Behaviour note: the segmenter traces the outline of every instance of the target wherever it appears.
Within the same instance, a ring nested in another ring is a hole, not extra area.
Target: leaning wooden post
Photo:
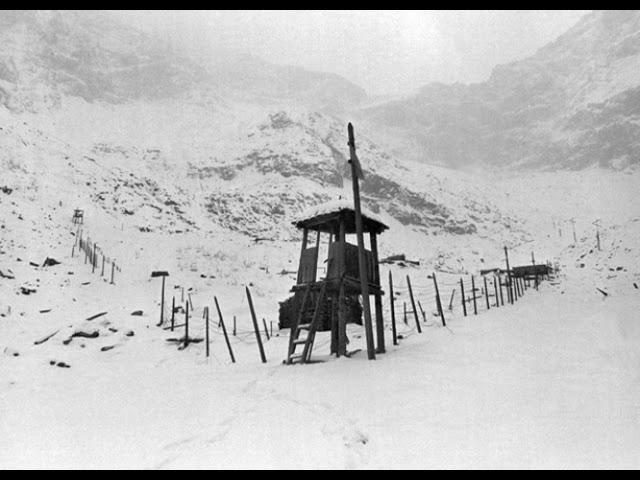
[[[395,310],[394,305],[395,301],[393,289],[392,274],[389,270],[389,298],[391,315],[392,327],[392,331],[393,345],[398,345],[397,336],[396,324],[395,315]]]
[[[496,308],[499,307],[498,287],[496,281],[496,277],[494,274],[493,278],[493,282],[495,298],[495,306]]]
[[[403,320],[405,325],[408,325],[407,315],[406,302],[403,302]]]
[[[467,317],[466,300],[464,290],[464,285],[463,278],[460,278],[461,298],[464,316]]]
[[[364,317],[367,351],[369,361],[375,359],[375,354],[371,314],[369,300],[369,294],[367,268],[367,263],[364,246],[363,229],[361,212],[359,187],[358,178],[364,178],[356,152],[353,127],[350,122],[348,125],[348,144],[350,151],[350,160],[354,202],[355,217],[357,240],[359,256],[359,273]]]
[[[503,284],[500,273],[498,276],[498,283],[499,287],[500,297],[501,306],[504,306],[504,300],[503,291],[502,286],[503,288]]]
[[[419,319],[413,294],[410,279],[408,275],[407,274],[406,278],[412,306],[414,314],[416,325],[418,332],[418,333],[422,333],[421,327],[420,326]]]
[[[477,315],[476,293],[476,292],[474,275],[471,276],[472,284],[472,289],[473,301],[474,311],[474,315]]]
[[[490,306],[489,299],[487,283],[486,276],[483,275],[484,288],[485,292],[485,296],[486,300],[487,310],[490,310]]]
[[[220,308],[216,297],[214,297],[214,300],[219,317],[219,322],[222,327],[225,340],[230,356],[232,363],[235,363],[235,359],[230,342],[228,336],[226,328]],[[235,316],[234,318],[234,330],[235,328]]]
[[[95,272],[97,256],[97,244],[94,243],[93,247],[92,266],[92,273],[94,273]]]
[[[250,309],[252,320],[257,341],[262,362],[263,363],[267,362],[262,342],[261,336],[259,330],[254,308],[250,292],[248,287],[245,287],[247,297]]]
[[[418,307],[420,311],[424,322],[426,323],[427,321],[426,315],[424,310],[423,309],[421,305],[421,303],[418,299],[417,304],[418,302]]]
[[[267,340],[270,340],[270,336],[267,327],[266,322],[264,318],[262,318],[262,321],[265,333]]]
[[[450,297],[450,301],[448,306],[448,310],[451,311],[452,311],[453,305],[454,296],[456,291],[455,287],[454,289],[453,287],[452,292]]]
[[[236,317],[234,314],[233,319],[233,336],[236,336],[237,331],[236,328]]]
[[[508,295],[510,303],[513,304],[513,291],[512,286],[511,271],[509,266],[508,251],[506,246],[504,246],[505,257],[507,273],[508,283]]]
[[[435,289],[437,305],[440,315],[443,327],[444,326],[446,326],[443,310],[439,293],[438,285],[437,284],[435,272],[433,272],[432,275]]]
[[[105,263],[105,257],[103,254],[102,258],[102,262],[101,277],[104,277]]]
[[[115,262],[113,259],[111,262],[111,279],[110,284],[114,284],[114,276],[115,266]]]

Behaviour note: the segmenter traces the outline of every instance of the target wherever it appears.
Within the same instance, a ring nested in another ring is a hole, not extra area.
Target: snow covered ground
[[[463,317],[458,301],[446,315],[447,329],[434,316],[426,275],[435,268],[430,262],[418,268],[391,266],[400,296],[395,304],[401,343],[394,347],[387,327],[387,353],[367,362],[362,327],[349,325],[350,350],[363,349],[348,359],[330,358],[327,333],[318,334],[312,358],[323,362],[285,367],[288,331],[277,332],[277,300],[284,299],[293,279],[279,273],[297,253],[297,243],[259,244],[228,231],[215,245],[235,245],[234,258],[216,258],[206,235],[138,237],[129,229],[120,245],[116,225],[101,224],[89,216],[85,228],[97,237],[113,240],[103,250],[121,259],[123,272],[112,286],[78,256],[71,258],[72,232],[64,209],[54,210],[50,220],[38,222],[41,214],[23,207],[27,200],[13,193],[2,200],[17,213],[5,215],[0,271],[9,268],[15,279],[0,279],[0,461],[1,467],[140,468],[254,468],[623,468],[640,468],[640,323],[637,316],[640,291],[637,244],[640,222],[631,220],[602,228],[602,251],[595,249],[592,236],[582,233],[574,246],[572,235],[557,236],[542,213],[531,219],[546,227],[537,244],[514,247],[512,264],[528,262],[530,250],[543,251],[563,266],[559,277],[526,294],[517,304]],[[203,338],[203,306],[211,307],[211,355],[207,360],[203,342],[181,350],[167,340],[184,334],[158,328],[160,280],[147,277],[152,268],[168,268],[167,297],[181,297],[181,286],[192,287],[191,336]],[[244,291],[249,283],[259,319],[274,323],[274,337],[264,342],[268,363],[261,364]],[[401,304],[407,301],[403,277],[409,273],[427,316],[418,335],[411,315],[404,325]],[[230,361],[214,308],[213,295],[217,295],[229,332],[235,314],[238,334],[230,337],[237,364]],[[438,273],[445,299],[460,276]],[[99,333],[97,338],[76,337],[64,343],[74,332]],[[38,289],[31,295],[15,294],[22,284]],[[39,266],[47,255],[63,263],[49,267]],[[488,263],[502,258],[498,242]],[[87,321],[100,311],[107,314]]]

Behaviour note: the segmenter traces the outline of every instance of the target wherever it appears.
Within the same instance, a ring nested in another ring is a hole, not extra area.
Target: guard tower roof
[[[330,233],[338,231],[341,217],[345,222],[345,233],[350,234],[356,233],[355,218],[355,213],[352,202],[346,199],[341,199],[314,206],[306,210],[292,223],[299,229],[305,228]],[[389,228],[377,215],[362,207],[361,209],[363,228],[364,233],[372,232],[379,234]]]

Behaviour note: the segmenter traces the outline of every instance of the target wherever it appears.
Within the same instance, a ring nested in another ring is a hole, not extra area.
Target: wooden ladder
[[[320,320],[320,316],[326,291],[326,282],[323,282],[317,299],[316,304],[309,322],[303,322],[303,320],[308,320],[310,311],[305,309],[306,305],[311,289],[311,285],[308,285],[305,291],[300,309],[295,323],[292,327],[289,342],[289,349],[286,363],[290,365],[294,363],[306,363],[309,361],[314,340],[318,325]],[[302,353],[297,355],[295,353],[297,345],[304,345]],[[301,330],[306,330],[307,334],[305,338],[299,338]]]

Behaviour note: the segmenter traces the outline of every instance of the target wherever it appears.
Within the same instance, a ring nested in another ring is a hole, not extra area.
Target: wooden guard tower
[[[360,310],[357,298],[363,293],[359,271],[359,255],[358,246],[347,241],[347,236],[356,234],[356,216],[352,205],[344,199],[319,206],[306,213],[303,218],[293,224],[302,231],[302,242],[297,282],[292,288],[294,295],[291,307],[292,318],[289,348],[287,359],[288,364],[296,362],[305,363],[309,361],[316,331],[329,322],[331,333],[331,354],[347,355],[346,323],[359,321]],[[369,249],[365,251],[368,294],[374,297],[378,347],[378,353],[384,352],[384,340],[381,297],[384,293],[381,287],[377,243],[377,235],[389,228],[370,212],[361,212],[363,232],[369,234]],[[324,278],[318,278],[321,238],[325,233],[328,243],[325,274]],[[315,232],[315,245],[308,246],[309,232]],[[302,352],[295,354],[298,346],[303,346]],[[351,308],[354,304],[358,305],[357,309]],[[302,331],[307,332],[301,338]]]
[[[84,213],[82,209],[78,209],[76,208],[73,215],[72,220],[73,224],[83,224],[83,222],[84,216],[83,218]]]

